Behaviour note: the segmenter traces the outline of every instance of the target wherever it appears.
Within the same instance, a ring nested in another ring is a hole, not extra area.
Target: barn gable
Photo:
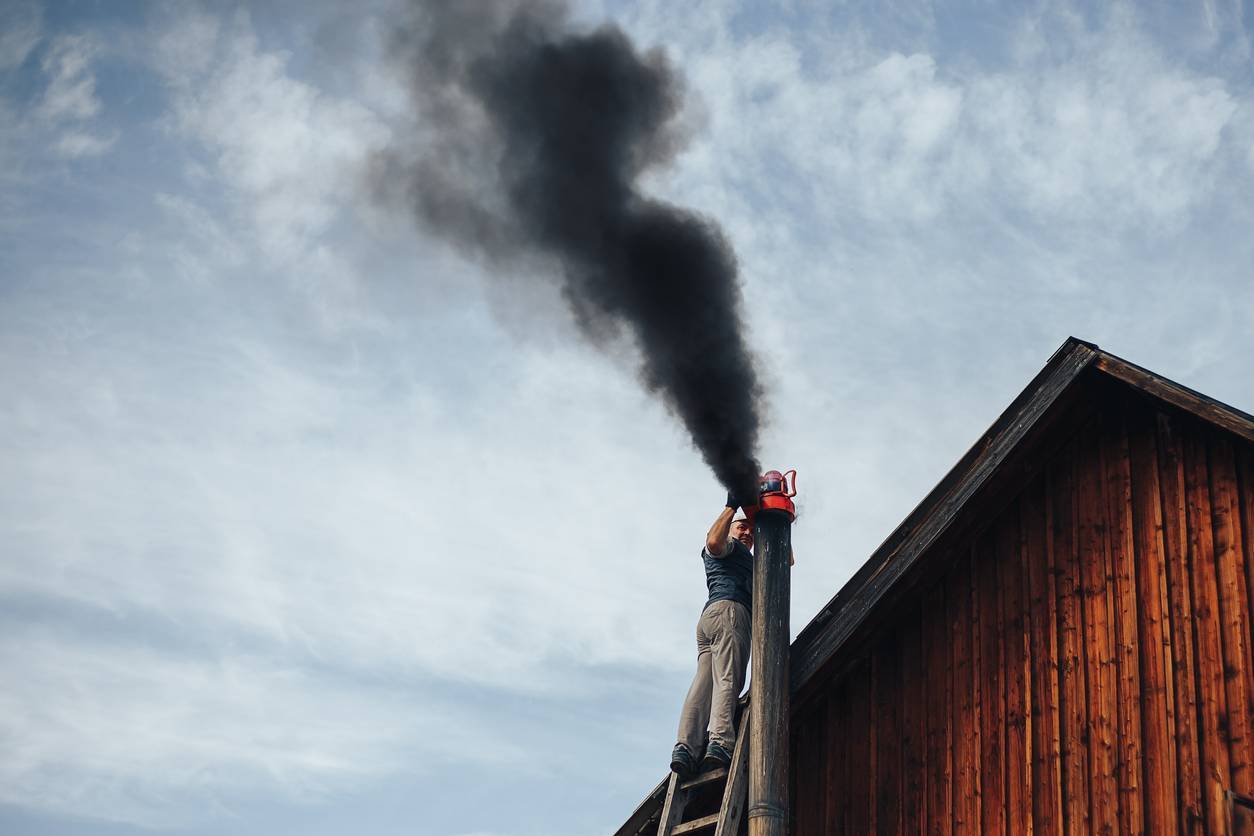
[[[929,831],[968,832],[1087,829],[1115,832],[1225,832],[1229,818],[1242,815],[1238,797],[1254,794],[1254,661],[1251,657],[1254,577],[1254,418],[1077,340],[1069,338],[1005,412],[798,636],[792,646],[793,834]],[[636,833],[648,813],[648,798],[620,833]]]

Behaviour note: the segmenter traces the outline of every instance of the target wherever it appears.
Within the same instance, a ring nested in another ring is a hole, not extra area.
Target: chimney
[[[791,498],[795,493],[795,471],[790,471],[793,481],[790,485],[778,471],[770,471],[761,478],[761,503],[754,522],[755,550],[751,646],[752,668],[750,711],[748,818],[748,836],[787,836],[789,822],[789,638],[791,527],[796,512]]]

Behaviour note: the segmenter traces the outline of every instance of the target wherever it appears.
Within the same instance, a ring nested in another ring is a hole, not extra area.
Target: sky
[[[0,414],[0,832],[7,834],[421,834],[425,836],[561,836],[612,832],[663,775],[695,656],[693,629],[706,593],[698,552],[724,495],[672,416],[639,385],[631,346],[586,344],[553,283],[469,259],[375,198],[367,172],[380,153],[424,141],[403,78],[385,47],[397,2],[135,3],[0,0],[0,372],[8,390]],[[648,175],[645,191],[717,219],[738,255],[747,329],[768,392],[762,462],[800,470],[791,623],[795,635],[999,414],[1070,334],[1244,410],[1254,410],[1254,62],[1254,12],[1235,3],[609,2],[576,5],[579,26],[617,25],[642,48],[661,48],[686,81],[688,142],[671,167]]]

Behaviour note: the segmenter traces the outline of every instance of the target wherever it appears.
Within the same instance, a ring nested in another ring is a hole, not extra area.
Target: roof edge
[[[1045,365],[977,441],[894,530],[865,563],[798,635],[792,646],[792,689],[799,690],[829,659],[900,576],[948,529],[956,511],[977,491],[1072,382],[1102,354],[1098,345],[1069,336]]]

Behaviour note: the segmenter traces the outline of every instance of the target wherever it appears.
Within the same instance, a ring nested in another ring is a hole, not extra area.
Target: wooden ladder
[[[714,769],[681,779],[676,773],[671,774],[656,836],[675,836],[712,830],[714,836],[738,836],[747,798],[747,764],[749,729],[749,713],[744,710],[730,766]],[[717,800],[721,803],[711,813],[712,804]],[[685,819],[686,814],[695,816]]]

